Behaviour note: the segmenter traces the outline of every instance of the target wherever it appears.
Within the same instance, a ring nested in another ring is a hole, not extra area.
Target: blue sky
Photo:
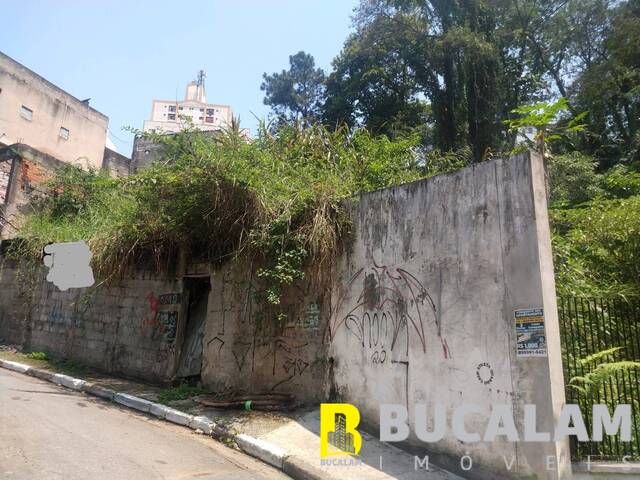
[[[0,50],[80,99],[91,98],[91,105],[110,117],[110,136],[121,153],[131,154],[132,134],[122,131],[123,126],[142,127],[142,123],[149,115],[153,98],[164,99],[183,98],[185,87],[202,67],[207,72],[206,87],[208,102],[232,105],[235,114],[241,116],[243,126],[255,129],[256,121],[251,112],[263,118],[269,110],[262,103],[263,95],[259,88],[263,72],[279,71],[287,67],[289,55],[303,49],[314,56],[319,66],[328,70],[332,59],[339,52],[350,29],[352,12],[358,0],[211,0],[205,1],[45,0],[10,0],[2,2],[3,25],[0,31]]]

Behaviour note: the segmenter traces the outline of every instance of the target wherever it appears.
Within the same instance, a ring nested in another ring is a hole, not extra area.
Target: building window
[[[205,123],[213,123],[214,120],[213,117],[207,116],[205,121],[207,122]]]
[[[168,114],[168,119],[170,120],[174,120],[176,119],[176,115],[174,114]]]
[[[214,113],[214,109],[207,109],[207,115],[212,116]]]
[[[69,135],[70,133],[68,129],[64,127],[60,127],[59,133],[59,137],[63,138],[63,139],[67,140],[69,139]]]
[[[200,108],[200,112],[204,112],[204,109],[202,108]]]
[[[25,106],[23,104],[21,107],[20,116],[26,120],[31,121],[32,121],[33,115],[33,111]]]
[[[171,105],[170,107],[169,105],[169,112],[176,112],[176,106]]]
[[[183,107],[179,107],[179,110],[183,110]]]

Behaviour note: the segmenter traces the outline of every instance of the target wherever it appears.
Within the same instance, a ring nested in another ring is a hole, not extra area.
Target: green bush
[[[25,357],[35,360],[47,360],[47,354],[44,352],[30,352],[25,354]]]
[[[637,170],[624,165],[619,164],[610,169],[602,179],[602,187],[608,197],[615,198],[625,198],[636,195],[640,195],[640,174]]]
[[[179,386],[166,389],[162,391],[158,394],[158,401],[163,404],[169,404],[170,402],[189,399],[189,398],[206,393],[206,390],[196,387],[191,386],[184,384],[179,385]]]
[[[557,155],[550,158],[547,164],[550,187],[550,196],[551,202],[562,202],[577,203],[586,201],[592,199],[602,191],[599,186],[600,176],[595,171],[596,162],[593,158],[578,152],[575,152],[563,155]]]
[[[579,208],[551,209],[551,217],[554,231],[553,240],[557,290],[561,294],[584,295],[636,295],[640,290],[640,196],[634,196],[627,199],[608,200],[604,199],[596,200]]]
[[[466,167],[471,163],[473,154],[469,147],[465,147],[455,151],[448,151],[444,153],[437,149],[429,152],[425,155],[425,170],[428,175],[433,175],[450,172]]]

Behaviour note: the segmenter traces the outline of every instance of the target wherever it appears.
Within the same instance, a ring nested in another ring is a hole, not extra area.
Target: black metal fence
[[[578,442],[572,437],[572,455],[575,460],[584,460],[588,455],[594,460],[620,461],[625,454],[636,460],[640,458],[640,371],[632,365],[621,363],[627,361],[640,361],[640,299],[631,300],[596,298],[560,297],[558,303],[567,403],[579,404],[588,428],[590,431],[592,404],[607,404],[611,412],[616,404],[631,404],[633,413],[632,442],[621,442],[618,437],[605,436],[603,442]]]

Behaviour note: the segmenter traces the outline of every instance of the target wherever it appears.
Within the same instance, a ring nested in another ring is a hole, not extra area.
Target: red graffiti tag
[[[141,326],[141,335],[146,336],[147,327],[151,327],[152,330],[159,329],[161,330],[165,328],[158,320],[158,312],[159,302],[157,297],[151,291],[146,298],[149,304],[150,315],[143,318]]]

